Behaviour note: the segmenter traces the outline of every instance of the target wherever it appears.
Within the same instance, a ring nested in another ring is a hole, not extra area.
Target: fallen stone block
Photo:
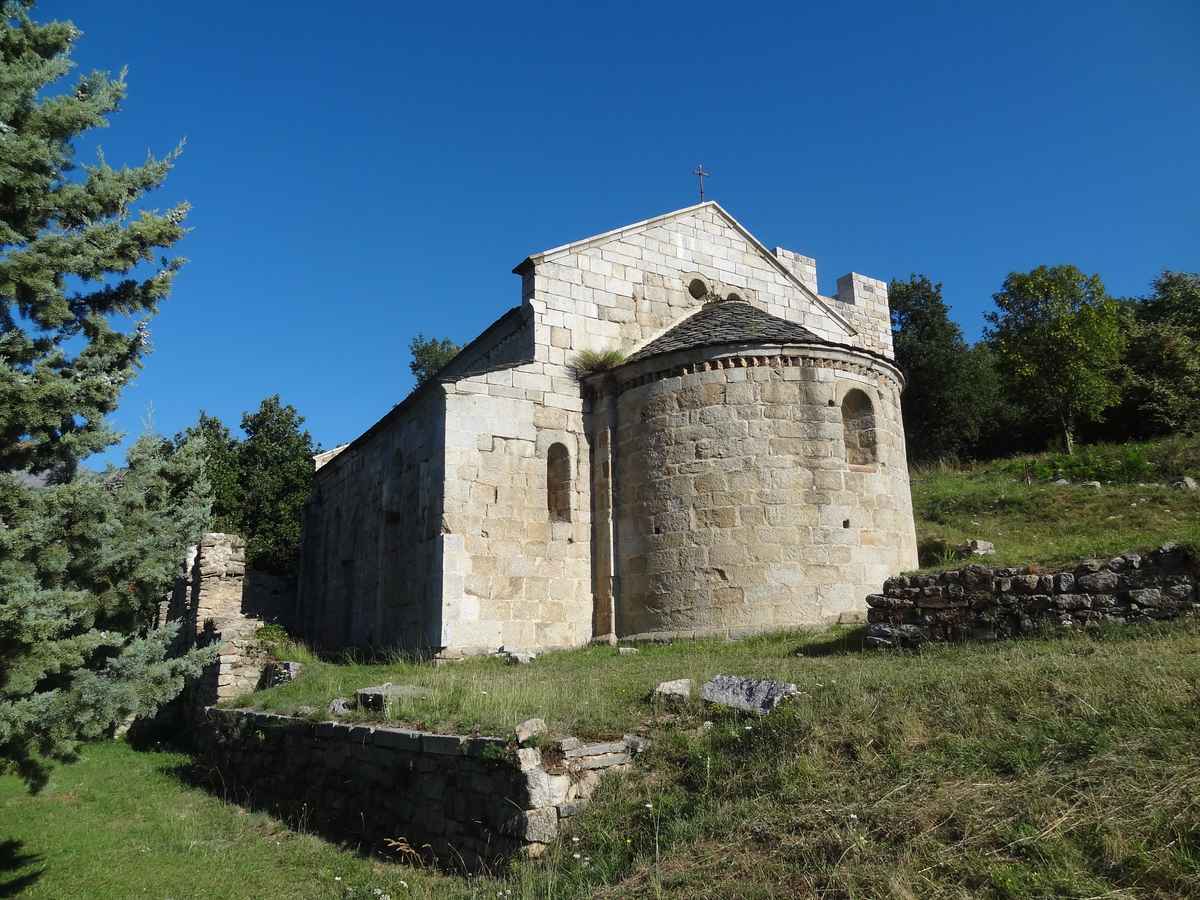
[[[569,765],[574,769],[581,771],[601,769],[605,769],[613,766],[622,765],[630,762],[631,758],[627,752],[614,752],[572,759]]]
[[[530,651],[511,649],[501,646],[496,653],[502,658],[510,664],[528,664],[533,662],[536,658],[536,654]]]
[[[693,680],[685,678],[660,683],[655,687],[652,699],[670,704],[682,704],[690,701],[695,687]]]
[[[988,541],[976,539],[971,539],[956,548],[959,555],[964,557],[994,555],[995,551],[994,544]]]
[[[631,754],[637,755],[649,749],[650,743],[648,739],[638,735],[626,734],[624,737],[624,743]]]
[[[333,699],[329,704],[326,711],[333,716],[343,716],[350,715],[353,711],[353,703],[347,698],[338,697]]]
[[[773,710],[786,698],[798,694],[799,690],[795,684],[762,679],[752,679],[729,675],[719,675],[703,685],[700,697],[706,702],[759,715],[765,715]]]
[[[524,721],[517,726],[516,732],[516,736],[518,744],[524,745],[537,736],[543,734],[547,731],[547,725],[543,718],[532,718]]]
[[[431,688],[415,685],[385,683],[385,684],[363,688],[356,691],[355,696],[356,702],[359,708],[381,712],[386,712],[391,705],[397,701],[410,699],[423,699],[432,697],[434,693]]]
[[[626,751],[626,743],[623,739],[619,741],[579,744],[569,749],[564,750],[564,756],[569,759],[608,753],[620,753]]]
[[[929,639],[928,635],[920,626],[909,624],[887,624],[879,623],[869,625],[865,641],[868,646],[877,647],[914,647],[926,643]]]

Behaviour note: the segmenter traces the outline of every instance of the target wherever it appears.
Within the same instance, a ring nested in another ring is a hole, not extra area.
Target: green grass
[[[800,635],[784,632],[732,642],[718,639],[640,645],[638,654],[624,657],[606,645],[546,653],[529,665],[509,665],[496,658],[474,658],[438,667],[400,660],[376,664],[324,662],[296,645],[281,649],[285,658],[301,658],[305,667],[301,677],[289,684],[240,697],[232,705],[292,714],[305,705],[318,711],[316,718],[323,718],[330,698],[351,695],[355,688],[387,682],[428,687],[430,696],[397,700],[386,719],[428,731],[473,731],[502,736],[510,735],[521,721],[534,717],[544,718],[554,733],[589,738],[618,737],[643,725],[652,712],[644,700],[660,681],[689,677],[699,683],[721,672],[794,680],[812,669],[812,661],[794,654],[798,647],[829,642],[828,633],[816,632]],[[852,642],[861,647],[861,636],[853,631]],[[381,717],[364,713],[364,720]]]
[[[139,752],[117,741],[87,746],[78,764],[57,767],[47,788],[32,796],[15,777],[0,777],[0,895],[63,900],[106,898],[288,898],[377,898],[376,888],[394,898],[495,897],[490,880],[475,883],[368,858],[294,830],[265,815],[251,813],[187,785],[185,773],[191,758],[177,752]]]
[[[1200,895],[1200,764],[1194,751],[1200,720],[1200,628],[1190,623],[1169,628],[936,648],[918,655],[853,653],[810,659],[800,702],[757,722],[726,718],[708,733],[681,722],[661,736],[653,757],[654,774],[616,786],[590,814],[580,842],[605,877],[594,880],[599,896],[611,898],[674,897],[1002,898],[1071,897],[1172,898]]]
[[[502,879],[463,880],[360,857],[194,790],[177,776],[187,757],[172,753],[137,753],[121,743],[91,746],[80,764],[58,769],[45,793],[30,797],[13,778],[0,780],[0,820],[18,852],[38,859],[9,866],[2,879],[43,872],[27,891],[29,897],[364,897],[376,887],[396,897],[490,897],[567,898],[967,897],[1079,897],[1164,898],[1200,895],[1200,765],[1194,746],[1200,727],[1200,623],[1188,623],[979,645],[937,646],[918,654],[857,650],[859,631],[777,634],[737,643],[648,648],[632,658],[586,650],[545,657],[527,667],[491,671],[480,662],[429,671],[461,679],[473,665],[496,680],[532,678],[538,670],[591,675],[586,682],[560,683],[556,710],[595,694],[646,723],[654,741],[645,771],[607,782],[573,835],[538,862],[520,863]],[[694,705],[666,719],[634,696],[656,679],[717,670],[791,678],[805,693],[764,720],[714,715]]]

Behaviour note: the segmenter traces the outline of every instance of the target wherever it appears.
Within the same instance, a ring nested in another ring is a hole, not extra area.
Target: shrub
[[[578,353],[570,366],[577,377],[581,379],[589,375],[613,369],[621,365],[625,360],[625,355],[622,351],[616,349],[603,351],[583,350]]]

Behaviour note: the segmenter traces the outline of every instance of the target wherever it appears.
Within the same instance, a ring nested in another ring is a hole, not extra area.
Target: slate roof
[[[829,343],[804,327],[763,311],[740,299],[708,303],[693,315],[673,327],[628,358],[626,362],[634,362],[664,353],[707,346],[744,343],[760,344]]]

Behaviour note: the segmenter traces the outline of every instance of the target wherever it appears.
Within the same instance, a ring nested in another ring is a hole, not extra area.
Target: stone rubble
[[[988,541],[976,539],[971,539],[961,545],[957,549],[958,555],[963,557],[993,555],[995,552],[994,544]]]
[[[654,688],[653,700],[671,705],[676,704],[683,704],[690,701],[695,688],[694,680],[685,678],[660,683]]]
[[[264,666],[259,684],[260,689],[275,687],[288,683],[298,678],[303,669],[303,663],[292,661],[270,661]]]
[[[528,664],[533,662],[536,658],[537,654],[533,652],[520,650],[508,649],[501,645],[496,654],[510,664]]]
[[[535,737],[545,733],[547,730],[547,725],[543,718],[532,718],[524,721],[517,726],[516,731],[516,737],[518,744],[524,745]]]
[[[355,691],[355,702],[359,709],[376,711],[384,714],[396,700],[432,698],[434,692],[431,688],[415,685],[385,683],[385,684],[363,688]]]
[[[351,714],[354,709],[354,704],[349,698],[337,697],[330,701],[327,707],[327,714],[338,717],[343,717]]]

